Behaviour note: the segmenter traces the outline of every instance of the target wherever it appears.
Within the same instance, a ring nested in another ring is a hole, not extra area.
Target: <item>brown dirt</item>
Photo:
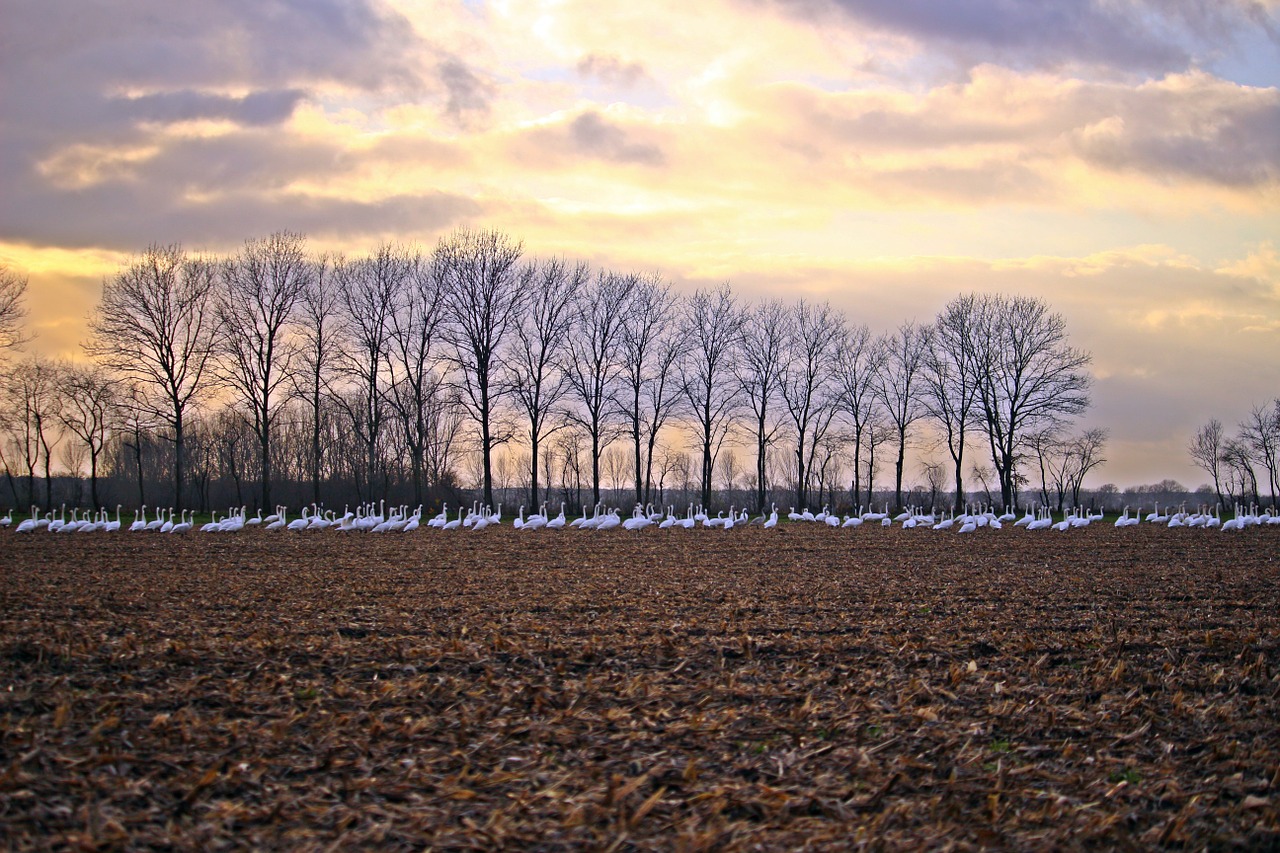
[[[416,533],[408,535],[272,534],[0,535],[0,843],[16,849],[151,847],[769,849],[919,848],[1278,848],[1280,834],[1280,528],[1227,532],[1097,526],[1064,534],[1008,529],[971,536],[883,528],[678,531]]]

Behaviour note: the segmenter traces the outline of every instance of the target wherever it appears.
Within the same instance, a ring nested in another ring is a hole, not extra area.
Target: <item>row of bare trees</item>
[[[833,459],[846,458],[851,502],[871,501],[878,452],[892,446],[895,503],[903,504],[904,466],[911,446],[946,448],[956,503],[964,502],[973,453],[991,462],[1003,504],[1014,504],[1032,461],[1039,463],[1045,500],[1051,480],[1077,495],[1084,473],[1101,462],[1102,430],[1071,438],[1065,431],[1089,407],[1089,354],[1070,346],[1064,320],[1037,298],[972,294],[954,298],[930,323],[911,322],[878,336],[824,302],[739,302],[727,284],[680,296],[657,274],[619,273],[564,259],[528,260],[520,243],[497,231],[460,230],[440,240],[432,252],[386,243],[364,257],[314,256],[301,235],[284,232],[249,241],[232,257],[209,257],[170,246],[150,246],[104,282],[101,301],[91,314],[86,363],[55,365],[34,357],[19,363],[7,385],[5,465],[27,476],[29,495],[40,463],[48,480],[54,433],[83,448],[96,503],[100,463],[116,477],[132,470],[142,497],[146,471],[165,471],[173,501],[182,506],[217,458],[219,476],[254,486],[254,504],[273,506],[275,483],[309,480],[310,500],[320,503],[339,475],[364,500],[384,494],[396,471],[421,504],[433,487],[460,477],[459,453],[476,454],[476,484],[485,503],[493,504],[495,452],[518,446],[532,505],[550,481],[548,444],[580,446],[592,502],[599,501],[606,450],[625,445],[636,501],[653,500],[655,471],[679,444],[694,450],[702,502],[710,507],[717,466],[730,444],[752,449],[754,503],[761,508],[778,481],[776,455],[784,449],[790,460],[785,478],[799,507],[832,491]],[[22,343],[20,309],[7,327],[0,313],[0,347]],[[201,469],[193,475],[191,429],[199,421]],[[1084,460],[1060,450],[1076,442],[1094,447]],[[231,443],[235,453],[209,450]]]
[[[1247,416],[1239,422],[1234,433],[1230,433],[1219,419],[1213,418],[1199,428],[1188,446],[1188,452],[1193,462],[1210,476],[1219,505],[1248,501],[1262,503],[1261,489],[1263,484],[1269,490],[1271,507],[1278,506],[1277,494],[1280,489],[1280,397],[1269,402],[1252,407]]]

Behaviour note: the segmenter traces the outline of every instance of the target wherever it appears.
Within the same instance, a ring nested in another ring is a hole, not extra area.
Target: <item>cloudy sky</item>
[[[1039,295],[1066,316],[1075,343],[1093,352],[1097,382],[1089,423],[1113,431],[1102,480],[1127,485],[1174,477],[1191,486],[1202,482],[1183,450],[1198,424],[1215,415],[1232,424],[1280,391],[1280,0],[720,0],[601,3],[594,0],[213,0],[176,4],[157,0],[0,0],[0,260],[28,273],[39,350],[74,356],[103,278],[150,242],[221,252],[280,228],[306,232],[314,248],[360,252],[387,238],[426,245],[459,225],[500,228],[523,240],[530,254],[567,254],[619,269],[659,270],[684,290],[728,280],[746,299],[770,294],[828,300],[877,331],[932,317],[951,296],[972,289]]]

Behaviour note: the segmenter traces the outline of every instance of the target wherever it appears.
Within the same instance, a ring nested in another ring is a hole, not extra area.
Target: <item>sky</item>
[[[497,228],[522,241],[530,256],[567,255],[617,270],[662,273],[682,292],[727,282],[746,300],[770,296],[827,300],[876,332],[932,318],[951,297],[975,290],[1039,296],[1065,316],[1073,343],[1093,353],[1094,405],[1082,425],[1109,428],[1108,463],[1093,480],[1127,486],[1173,477],[1192,487],[1204,482],[1184,451],[1197,426],[1214,416],[1233,426],[1254,406],[1280,395],[1280,0],[721,0],[602,3],[592,0],[201,0],[0,0],[0,261],[29,276],[33,350],[75,358],[103,280],[152,242],[221,253],[280,229],[304,232],[312,248],[359,254],[386,239],[432,245],[458,226]]]

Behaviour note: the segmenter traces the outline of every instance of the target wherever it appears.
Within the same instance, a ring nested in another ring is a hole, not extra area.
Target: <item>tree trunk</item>
[[[703,448],[702,492],[704,511],[709,511],[711,506],[712,480],[712,455],[710,442],[705,442]]]
[[[538,439],[538,430],[535,426],[531,431],[531,446],[530,493],[531,501],[530,505],[535,507],[539,505],[538,501],[539,489],[538,476],[539,468],[538,457],[540,445]]]
[[[965,497],[964,493],[962,468],[963,464],[963,445],[959,453],[953,455],[955,466],[955,496],[954,507],[956,512],[962,514],[964,511]]]
[[[174,503],[177,508],[182,509],[183,459],[184,440],[183,429],[183,420],[181,411],[175,410],[174,435],[174,480],[175,496]]]
[[[802,511],[806,507],[807,501],[806,465],[803,451],[804,443],[804,431],[799,431],[796,451],[797,465],[797,482],[796,491],[798,508]]]
[[[489,413],[486,405],[484,408],[481,426],[482,436],[483,490],[483,497],[485,505],[489,507],[494,506],[492,488],[492,445],[493,447]]]
[[[261,437],[260,448],[261,459],[260,466],[262,478],[262,504],[264,508],[271,506],[271,478],[270,437],[269,426],[264,426]]]
[[[651,494],[653,457],[657,432],[651,431],[648,438],[646,462],[645,467],[645,477],[644,498],[646,503],[650,500]],[[660,494],[659,499],[660,503],[665,503],[665,499],[660,486]]]
[[[902,491],[902,484],[905,456],[905,432],[900,430],[899,435],[898,452],[895,464],[895,511],[901,512],[903,508]]]
[[[90,456],[91,470],[90,474],[91,484],[91,498],[93,509],[96,511],[99,507],[98,483],[97,470],[97,452],[91,452]]]
[[[321,404],[319,389],[319,377],[316,376],[316,392],[313,397],[313,411],[314,419],[312,433],[312,474],[313,502],[317,504],[320,502],[321,458],[321,424],[320,420]],[[263,508],[269,511],[270,505]]]
[[[766,494],[766,476],[767,444],[764,440],[765,421],[762,417],[758,423],[757,468],[757,509],[760,514],[764,513]]]
[[[639,424],[637,420],[633,434],[634,442],[635,480],[636,503],[644,503],[643,478],[643,469],[642,446]]]
[[[594,504],[599,504],[600,500],[600,454],[598,429],[594,424],[591,431],[592,449],[592,495]]]

